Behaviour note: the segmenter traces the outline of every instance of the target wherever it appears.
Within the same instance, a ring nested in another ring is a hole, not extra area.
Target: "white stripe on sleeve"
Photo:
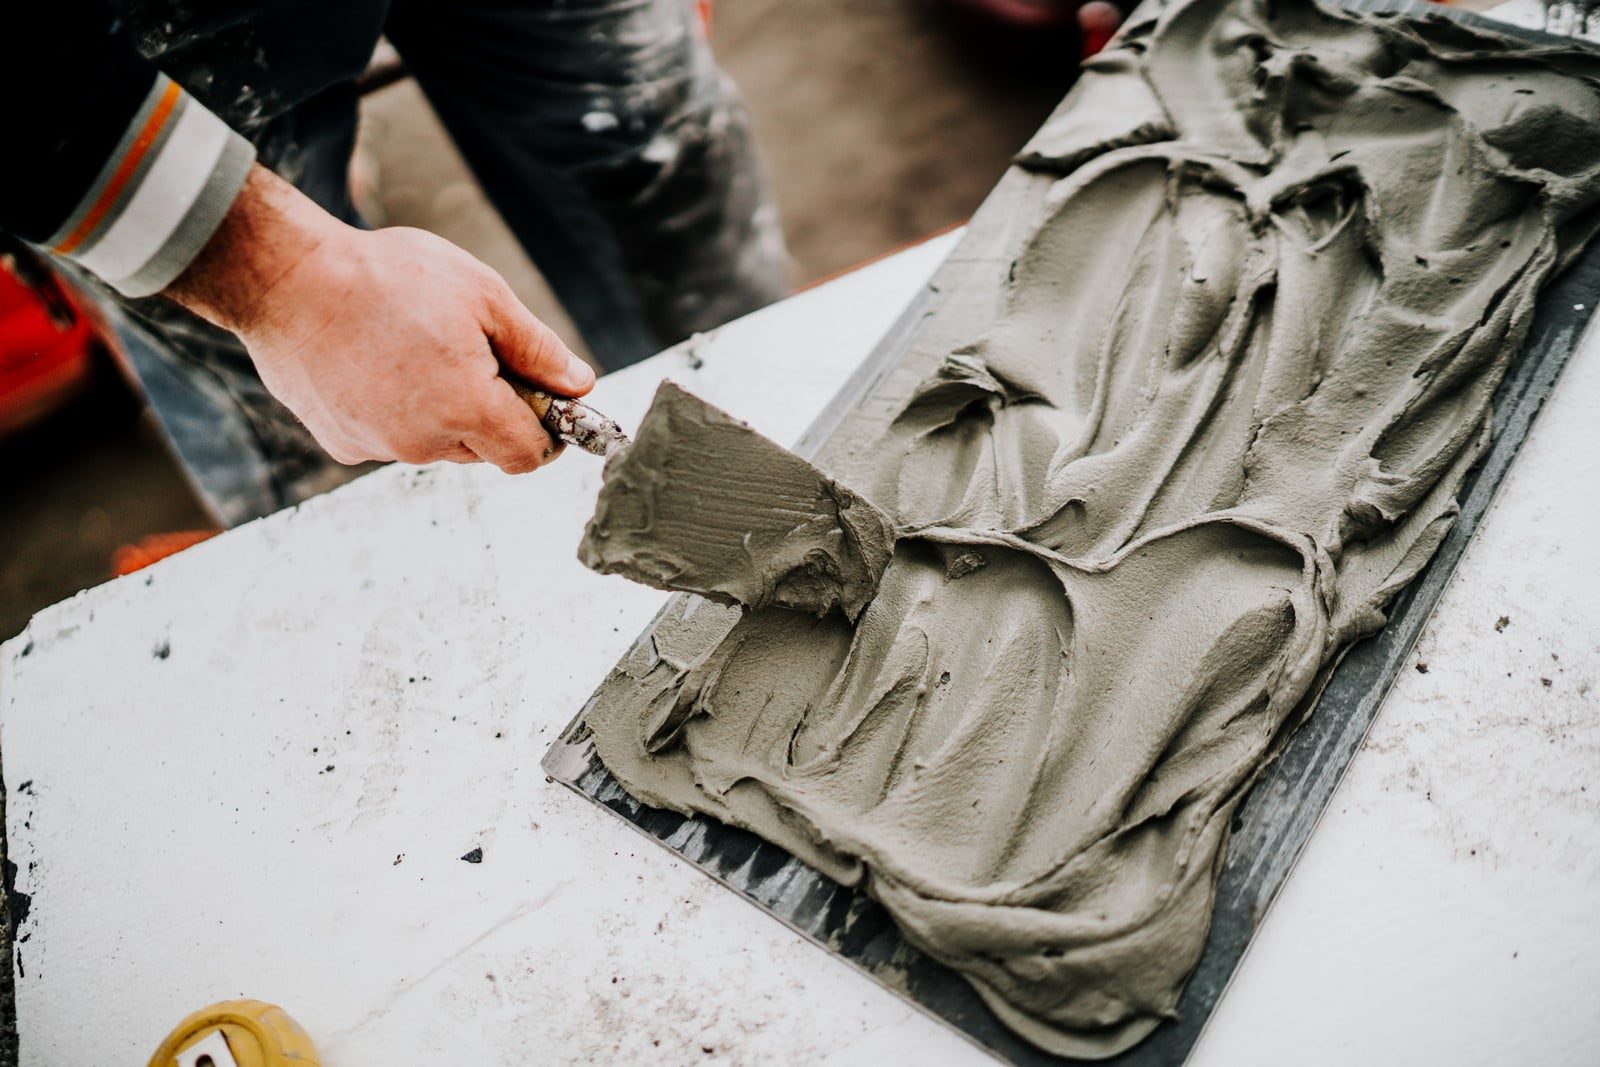
[[[232,137],[238,137],[219,118],[191,99],[176,124],[111,228],[76,260],[81,264],[118,289],[160,254],[205,191]]]

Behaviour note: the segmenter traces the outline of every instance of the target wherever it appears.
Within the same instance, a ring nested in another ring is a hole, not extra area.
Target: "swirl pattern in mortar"
[[[711,640],[658,641],[651,662],[625,662],[587,717],[603,762],[641,800],[746,826],[884,903],[908,939],[967,978],[1008,1025],[1043,1049],[1098,1058],[1129,1048],[1170,1015],[1203,947],[1230,816],[1351,642],[1383,625],[1385,606],[1427,561],[1453,520],[1458,487],[1491,433],[1491,396],[1527,333],[1539,288],[1584,247],[1600,219],[1600,62],[1579,49],[1542,49],[1445,24],[1340,14],[1301,0],[1185,0],[1127,29],[1020,156],[1019,166],[1056,177],[989,301],[959,305],[956,343],[906,400],[829,467],[848,490],[809,466],[773,461],[775,447],[678,392],[660,398],[620,479],[609,478],[583,551],[588,563],[671,588],[765,591],[732,617],[708,608],[697,622]],[[728,552],[727,530],[738,525],[769,550]],[[682,462],[715,443],[715,461]],[[769,491],[752,472],[782,472]]]

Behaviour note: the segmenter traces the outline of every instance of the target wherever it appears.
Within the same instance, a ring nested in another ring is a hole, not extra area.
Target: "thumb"
[[[572,352],[553,330],[539,320],[518,300],[504,281],[497,276],[488,294],[487,315],[484,332],[500,361],[513,372],[540,387],[568,396],[578,396],[586,393],[594,386],[595,374],[591,367]]]

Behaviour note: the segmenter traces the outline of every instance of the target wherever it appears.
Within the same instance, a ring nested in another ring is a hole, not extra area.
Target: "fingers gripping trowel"
[[[502,365],[501,374],[539,419],[548,432],[563,443],[575,445],[587,452],[604,457],[630,441],[618,423],[577,399],[551,394],[536,387]]]

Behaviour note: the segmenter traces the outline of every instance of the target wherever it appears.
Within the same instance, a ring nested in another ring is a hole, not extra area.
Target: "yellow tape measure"
[[[308,1035],[279,1007],[259,1001],[246,999],[221,1002],[189,1015],[173,1030],[149,1061],[149,1067],[320,1067],[320,1060]]]

